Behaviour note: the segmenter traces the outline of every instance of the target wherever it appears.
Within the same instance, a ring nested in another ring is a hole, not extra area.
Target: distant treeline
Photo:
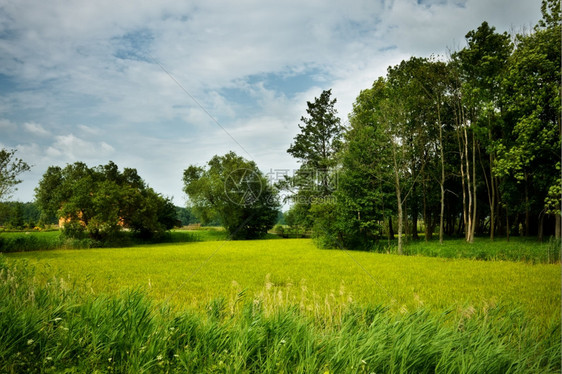
[[[49,216],[42,215],[41,211],[36,203],[32,202],[23,202],[12,201],[0,203],[0,226],[11,229],[32,229],[35,227],[44,227],[47,225],[53,225],[58,224],[58,219],[55,215]],[[175,206],[178,221],[183,226],[199,222],[192,212],[190,208]]]

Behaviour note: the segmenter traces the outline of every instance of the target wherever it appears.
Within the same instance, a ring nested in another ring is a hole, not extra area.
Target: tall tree
[[[432,59],[428,59],[418,71],[417,78],[421,83],[422,88],[429,101],[429,106],[432,107],[428,125],[432,130],[433,136],[430,136],[430,142],[433,146],[433,154],[436,160],[435,164],[439,165],[439,169],[437,173],[438,177],[434,177],[438,183],[440,188],[439,229],[439,241],[443,244],[444,228],[445,202],[445,184],[447,175],[446,171],[445,144],[446,141],[444,117],[448,90],[450,85],[450,75],[448,65],[444,62]],[[426,241],[428,237],[432,230],[426,230]]]
[[[300,132],[295,137],[287,152],[299,161],[301,165],[295,176],[291,177],[281,184],[282,188],[288,189],[293,193],[290,197],[298,207],[299,212],[307,211],[308,215],[298,215],[305,220],[300,224],[306,225],[311,220],[316,227],[313,231],[315,238],[321,240],[324,246],[333,247],[338,245],[334,240],[327,240],[328,236],[333,238],[332,231],[336,229],[332,225],[333,220],[324,218],[325,213],[332,211],[332,202],[329,198],[337,188],[337,154],[340,149],[343,129],[335,107],[337,99],[331,97],[331,90],[324,90],[319,97],[312,102],[307,102],[307,115],[301,117]]]
[[[391,159],[388,135],[382,119],[383,102],[386,98],[386,83],[383,78],[379,78],[370,89],[362,90],[353,106],[353,110],[350,116],[350,128],[346,131],[344,146],[342,150],[341,161],[342,168],[339,178],[338,189],[336,193],[339,227],[347,247],[368,249],[382,236],[385,220],[389,220],[387,234],[390,240],[392,225],[392,217],[395,211],[393,186],[391,182],[393,176],[387,162]]]
[[[509,61],[507,74],[503,83],[505,92],[506,114],[506,121],[509,126],[504,137],[497,143],[498,161],[495,170],[496,174],[505,178],[513,178],[523,187],[525,219],[525,227],[530,226],[531,215],[538,217],[540,230],[546,211],[550,214],[560,210],[553,210],[552,192],[559,188],[560,184],[561,112],[560,100],[561,30],[560,1],[543,1],[542,8],[543,18],[530,34],[516,36],[516,48]],[[556,232],[560,233],[560,214],[554,214],[556,222]]]
[[[320,195],[324,196],[328,195],[333,191],[333,187],[329,182],[329,177],[326,173],[331,168],[336,167],[336,154],[341,145],[341,139],[343,128],[340,123],[340,119],[334,106],[337,100],[331,98],[331,90],[324,90],[321,94],[319,98],[315,98],[314,102],[307,102],[307,107],[306,111],[308,115],[301,117],[302,124],[298,124],[301,133],[297,134],[287,152],[300,161],[301,165],[301,169],[309,169],[316,173],[323,173],[318,179]]]
[[[501,101],[501,84],[504,78],[507,62],[512,50],[511,38],[507,33],[497,34],[494,27],[490,27],[487,22],[483,22],[477,30],[470,31],[466,36],[468,45],[453,56],[458,65],[462,81],[462,98],[464,102],[465,118],[470,122],[470,133],[472,137],[472,180],[469,182],[470,172],[466,169],[467,184],[472,183],[472,199],[475,205],[477,199],[476,186],[477,154],[481,150],[480,144],[484,145],[489,156],[489,164],[488,171],[483,170],[483,176],[486,183],[490,213],[490,239],[494,239],[495,226],[496,200],[497,194],[496,187],[497,183],[496,178],[492,171],[496,161],[494,146],[498,131],[500,116],[503,109]],[[472,209],[472,214],[470,230],[474,231],[476,224],[476,205]],[[469,156],[467,152],[464,159],[466,168],[469,167],[466,162]],[[473,231],[468,237],[473,237]]]

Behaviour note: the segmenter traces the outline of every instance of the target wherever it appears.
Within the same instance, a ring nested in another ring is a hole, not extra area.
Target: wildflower
[[[27,344],[29,345],[33,344],[34,340],[32,339],[28,339]]]
[[[163,357],[160,353],[157,357],[157,360],[160,361],[164,358]]]

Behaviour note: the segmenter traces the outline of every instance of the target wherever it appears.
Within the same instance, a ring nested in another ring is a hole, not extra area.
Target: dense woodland
[[[412,58],[388,69],[386,74],[360,93],[349,116],[349,128],[343,128],[334,108],[335,101],[328,90],[308,104],[307,113],[301,120],[301,132],[287,151],[301,162],[301,176],[316,171],[314,181],[296,176],[283,182],[280,187],[295,192],[288,197],[296,202],[286,216],[293,224],[312,228],[320,245],[325,247],[370,248],[380,239],[397,237],[400,252],[403,238],[419,239],[421,230],[428,241],[434,233],[441,241],[444,236],[463,236],[471,243],[476,235],[493,237],[514,235],[537,236],[541,241],[546,234],[560,236],[560,184],[561,137],[560,98],[561,34],[559,1],[545,1],[542,5],[543,18],[533,29],[514,35],[498,32],[486,22],[466,34],[466,47],[446,57]]]

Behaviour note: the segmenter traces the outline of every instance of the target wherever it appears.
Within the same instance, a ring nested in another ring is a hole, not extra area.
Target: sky
[[[203,166],[213,156],[233,151],[247,159],[255,161],[260,169],[274,180],[285,173],[291,174],[300,165],[286,152],[299,130],[300,118],[306,114],[306,102],[320,96],[323,90],[331,89],[340,118],[344,125],[360,91],[367,88],[390,67],[412,57],[445,56],[464,47],[466,33],[486,21],[499,31],[516,32],[530,29],[540,18],[540,0],[409,0],[281,1],[251,0],[230,1],[200,0],[125,1],[117,0],[76,1],[0,0],[0,148],[17,149],[16,155],[32,166],[31,171],[21,175],[22,182],[11,200],[34,201],[34,189],[49,166],[62,166],[81,161],[93,166],[114,162],[121,168],[136,168],[140,176],[155,190],[182,206],[186,204],[182,181],[183,170],[193,164]]]

